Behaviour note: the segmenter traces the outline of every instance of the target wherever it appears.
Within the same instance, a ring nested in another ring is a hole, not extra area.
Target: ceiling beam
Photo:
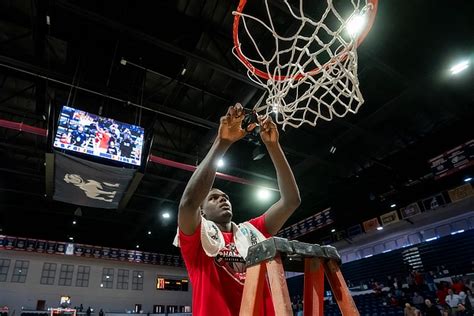
[[[57,7],[68,11],[82,18],[87,19],[105,27],[118,31],[118,34],[123,34],[133,38],[135,38],[159,48],[167,51],[190,59],[208,66],[213,69],[225,75],[244,83],[263,90],[259,85],[253,82],[246,76],[234,70],[221,65],[209,60],[194,53],[185,50],[148,34],[129,27],[91,11],[87,10],[63,0],[58,0],[53,3]]]

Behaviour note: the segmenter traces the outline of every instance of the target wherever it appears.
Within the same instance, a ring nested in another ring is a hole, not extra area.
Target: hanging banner
[[[436,179],[449,175],[460,170],[474,165],[474,140],[470,140],[464,144],[450,150],[430,160],[429,161],[431,169]]]
[[[52,254],[56,252],[56,242],[52,241],[48,241],[46,244],[46,252],[50,254]]]
[[[417,203],[413,203],[399,210],[403,220],[404,219],[405,219],[416,215],[421,213],[421,210]]]
[[[58,242],[56,245],[56,253],[59,254],[64,254],[66,250],[66,245],[67,244],[63,243]]]
[[[36,240],[28,239],[27,242],[26,250],[29,252],[31,252],[35,250],[36,248]]]
[[[4,244],[5,249],[10,250],[15,248],[17,239],[16,237],[8,237],[8,235],[6,239],[5,246]]]
[[[383,226],[389,225],[399,221],[399,219],[397,211],[396,210],[394,211],[388,212],[380,216],[381,221]]]
[[[26,250],[27,242],[28,241],[24,238],[18,238],[17,241],[16,245],[15,250]]]
[[[4,235],[0,235],[0,249],[4,249],[6,244],[7,237]]]
[[[70,243],[68,243],[66,247],[66,249],[65,254],[68,255],[74,255],[74,244]]]
[[[283,238],[291,239],[295,239],[303,235],[307,234],[323,227],[331,224],[334,222],[333,215],[330,208],[326,209],[294,224],[279,231],[276,236]]]
[[[82,256],[84,254],[84,250],[82,246],[83,245],[76,244],[75,247],[74,252],[75,256]]]
[[[136,171],[135,169],[131,169],[115,167],[92,162],[55,151],[55,189],[53,199],[63,202],[79,205],[97,208],[114,209],[118,208],[120,202],[128,186]]]
[[[119,250],[119,249],[112,248],[110,251],[110,259],[114,260],[118,260],[120,255]]]
[[[474,191],[471,184],[467,183],[454,189],[448,191],[448,194],[450,198],[451,202],[456,202],[474,195]]]
[[[46,250],[47,245],[47,241],[43,240],[37,240],[36,243],[36,252],[41,253],[45,252]]]
[[[376,230],[378,226],[379,227],[380,226],[377,218],[373,218],[369,220],[363,222],[363,225],[365,232],[368,232]]]
[[[30,239],[4,235],[0,235],[0,249],[20,251],[33,251],[41,253],[47,253],[53,255],[74,255],[80,257],[85,257],[98,259],[113,260],[119,259],[125,261],[158,265],[163,265],[179,267],[184,267],[184,262],[180,256],[164,254],[151,253],[133,250],[110,248],[72,243],[61,242]]]
[[[446,205],[445,200],[442,194],[438,194],[429,198],[422,200],[423,208],[424,206],[425,211],[429,211],[434,210],[441,206]]]

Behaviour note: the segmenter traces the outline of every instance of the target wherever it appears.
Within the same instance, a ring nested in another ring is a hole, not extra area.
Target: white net
[[[318,13],[318,18],[311,18],[305,14],[302,0],[294,6],[285,0],[279,10],[285,9],[287,17],[291,17],[291,21],[286,20],[286,25],[272,15],[269,0],[265,0],[264,7],[266,11],[264,16],[258,17],[242,12],[234,12],[240,19],[237,31],[241,34],[234,48],[234,53],[248,69],[248,75],[251,80],[266,89],[267,93],[263,104],[259,105],[255,109],[259,114],[275,112],[275,120],[285,128],[287,125],[297,128],[306,123],[315,126],[319,119],[329,121],[336,117],[342,117],[349,113],[356,113],[364,101],[359,86],[357,71],[357,47],[368,16],[375,13],[373,1],[366,0],[362,1],[347,0],[342,8],[337,8],[333,0],[327,0],[327,7]],[[242,48],[241,39],[245,39],[245,49]],[[267,34],[262,37],[262,32]]]

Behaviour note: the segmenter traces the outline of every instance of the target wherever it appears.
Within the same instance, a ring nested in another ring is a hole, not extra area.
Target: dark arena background
[[[192,315],[192,286],[179,250],[172,244],[176,233],[179,202],[187,182],[212,145],[218,130],[220,117],[238,101],[248,110],[261,103],[266,90],[248,77],[247,69],[233,54],[232,28],[237,0],[92,1],[88,0],[0,0],[0,316],[96,315],[119,316],[132,313],[152,315]],[[342,260],[341,270],[361,316],[431,315],[427,298],[441,315],[473,315],[474,255],[474,16],[474,1],[380,0],[373,27],[357,50],[357,73],[364,102],[355,114],[318,121],[316,126],[279,126],[280,143],[298,183],[302,202],[277,237],[336,247]],[[215,186],[229,195],[236,224],[263,214],[279,197],[277,178],[271,159],[258,136],[250,134],[231,147],[219,164]],[[303,261],[290,256],[283,259],[294,315],[303,315]],[[324,295],[324,315],[342,315],[328,283]],[[292,29],[292,16],[276,8],[274,16],[280,27]],[[271,52],[263,29],[254,28],[257,44]],[[306,12],[320,12],[327,1],[308,1]],[[259,12],[265,0],[249,0],[249,12]],[[277,8],[285,5],[283,0],[267,0]],[[241,37],[242,47],[249,47],[251,41]]]

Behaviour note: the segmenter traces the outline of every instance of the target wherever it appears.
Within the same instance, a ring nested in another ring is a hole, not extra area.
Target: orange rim
[[[241,50],[238,32],[240,23],[241,16],[237,14],[234,16],[233,29],[233,38],[235,51],[238,57],[248,70],[261,78],[268,80],[269,79],[281,81],[291,78],[297,80],[302,79],[306,75],[300,74],[293,77],[287,76],[277,76],[273,77],[268,73],[257,68],[244,56]],[[377,11],[378,5],[378,0],[367,0],[368,3],[372,4],[372,9],[370,13],[368,22],[366,27],[359,37],[357,43],[356,42],[357,47],[363,42],[370,31],[373,25]],[[312,76],[318,74],[321,70],[325,69],[334,63],[335,59],[339,59],[342,63],[348,56],[347,52],[352,47],[347,47],[347,48],[330,60],[321,67],[312,69],[305,74]],[[236,12],[242,13],[248,0],[240,0]]]

